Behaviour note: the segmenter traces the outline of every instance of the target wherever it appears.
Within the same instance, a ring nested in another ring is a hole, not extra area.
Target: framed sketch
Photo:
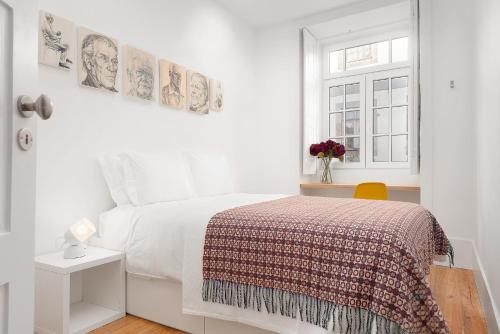
[[[187,85],[188,89],[187,94],[187,99],[188,109],[191,111],[202,114],[207,114],[209,111],[209,82],[207,77],[197,72],[193,71],[187,71]]]
[[[210,80],[210,110],[217,111],[222,111],[223,109],[223,91],[222,82],[214,79]]]
[[[81,27],[78,31],[78,47],[79,55],[78,78],[81,85],[87,87],[113,92],[118,92],[117,85],[117,77],[119,65],[118,62],[118,44],[117,40]]]
[[[67,70],[72,69],[75,58],[75,26],[72,22],[54,15],[48,12],[40,11],[39,14],[38,59],[39,63]]]
[[[133,97],[149,101],[154,101],[155,99],[154,95],[156,70],[156,58],[151,54],[129,46],[123,46],[123,70],[122,74],[123,80],[123,84],[122,89],[126,96]]]
[[[177,64],[163,59],[159,61],[160,75],[160,104],[181,109],[186,109],[186,69]]]

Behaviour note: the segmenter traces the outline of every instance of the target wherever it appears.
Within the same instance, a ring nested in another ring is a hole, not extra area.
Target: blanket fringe
[[[447,253],[449,261],[449,267],[452,268],[450,267],[454,266],[454,250],[452,245],[450,241],[448,244],[448,249]]]
[[[300,294],[277,289],[217,280],[203,280],[202,297],[204,301],[222,304],[261,311],[264,305],[267,312],[274,314],[278,313],[295,319],[299,315],[301,320],[321,327],[327,330],[331,329],[334,334],[371,334],[374,326],[377,334],[409,334],[396,323],[384,317],[365,309],[346,306]]]

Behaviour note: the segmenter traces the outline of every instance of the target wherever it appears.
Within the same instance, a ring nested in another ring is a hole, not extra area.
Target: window
[[[363,148],[364,138],[364,113],[365,105],[364,101],[365,91],[365,80],[364,76],[355,76],[353,77],[331,81],[331,85],[328,85],[329,107],[328,120],[328,137],[336,141],[345,145],[346,151],[345,158],[343,164],[361,167],[360,164],[364,162],[364,158],[360,153]]]
[[[371,74],[366,76],[367,92],[367,167],[406,167],[408,160],[408,148],[409,138],[408,134],[409,112],[409,69],[401,69],[399,70],[387,71]]]
[[[338,162],[336,166],[342,168],[409,168],[408,155],[410,138],[409,133],[411,106],[409,99],[410,70],[408,62],[408,37],[398,37],[379,42],[346,47],[340,50],[330,51],[325,54],[328,60],[330,73],[334,73],[333,78],[325,80],[325,89],[327,116],[325,131],[328,137],[345,145],[346,153],[343,162]],[[357,75],[349,75],[350,71]]]
[[[392,63],[403,62],[409,61],[408,60],[408,41],[409,41],[408,37],[402,37],[404,38],[393,39],[392,42],[392,48],[391,52],[392,59]]]
[[[332,74],[344,72],[351,70],[396,63],[408,61],[408,36],[362,45],[355,46],[332,51],[329,52],[329,72]]]

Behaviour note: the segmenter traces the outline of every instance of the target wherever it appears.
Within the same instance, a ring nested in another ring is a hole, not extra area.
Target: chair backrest
[[[354,198],[360,199],[383,200],[388,200],[388,193],[386,185],[384,183],[374,182],[370,182],[368,183],[362,183],[357,185],[354,194]]]

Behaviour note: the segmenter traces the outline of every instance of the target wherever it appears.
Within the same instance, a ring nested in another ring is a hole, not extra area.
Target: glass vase
[[[332,182],[332,178],[330,165],[331,163],[331,159],[327,158],[322,158],[322,170],[321,183],[327,184],[331,184]]]

